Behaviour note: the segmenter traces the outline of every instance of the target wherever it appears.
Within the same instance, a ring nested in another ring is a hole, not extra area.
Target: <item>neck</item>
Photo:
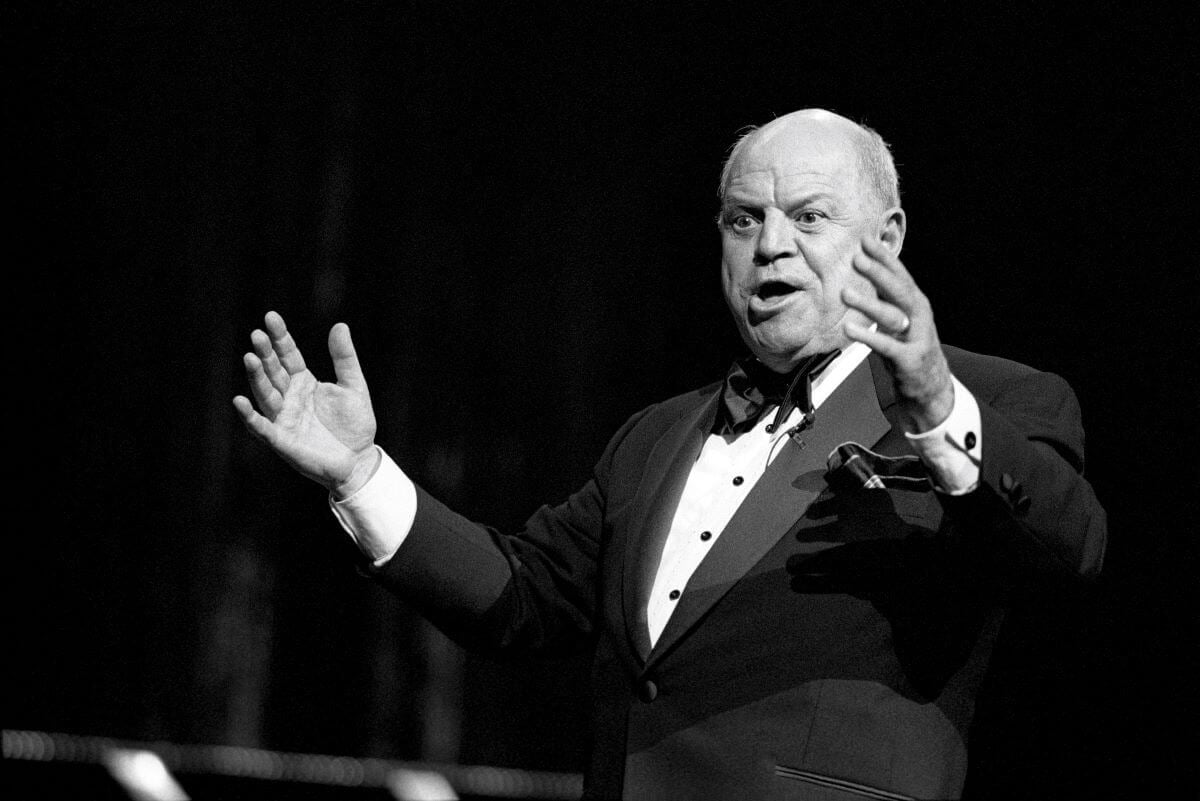
[[[815,368],[819,369],[824,366],[843,349],[830,348],[819,352],[805,352],[794,355],[787,359],[765,358],[756,355],[755,359],[762,365],[773,372],[783,375],[793,375],[798,372],[806,372]]]

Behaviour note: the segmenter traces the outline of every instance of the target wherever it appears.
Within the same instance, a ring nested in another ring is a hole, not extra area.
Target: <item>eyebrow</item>
[[[800,195],[794,199],[789,199],[786,208],[793,208],[820,201],[824,201],[836,206],[839,205],[839,201],[833,194],[823,191],[818,191]],[[722,205],[723,209],[740,206],[750,208],[763,208],[762,204],[755,202],[750,202],[746,197],[739,198],[736,190],[726,193],[725,201]]]

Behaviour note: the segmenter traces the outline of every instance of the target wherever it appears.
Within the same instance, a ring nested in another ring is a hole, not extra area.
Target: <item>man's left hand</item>
[[[849,319],[844,324],[845,333],[850,339],[864,343],[883,357],[892,375],[904,425],[912,433],[920,433],[936,427],[950,415],[954,404],[954,392],[951,374],[940,344],[930,303],[896,255],[876,239],[864,238],[861,249],[853,256],[852,267],[875,287],[877,298],[848,287],[842,291],[843,302],[876,323],[875,331]]]

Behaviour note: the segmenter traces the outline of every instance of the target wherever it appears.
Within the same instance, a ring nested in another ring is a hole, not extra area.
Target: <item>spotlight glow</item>
[[[161,757],[151,751],[123,749],[112,749],[105,755],[104,762],[111,775],[130,795],[136,801],[189,801],[189,796],[171,775]]]

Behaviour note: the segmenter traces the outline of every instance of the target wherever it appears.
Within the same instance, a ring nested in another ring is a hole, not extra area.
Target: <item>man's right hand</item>
[[[364,485],[378,467],[379,457],[374,442],[376,423],[367,386],[347,326],[340,322],[332,327],[328,341],[337,383],[320,382],[307,367],[281,316],[273,311],[265,315],[265,329],[251,332],[252,352],[246,353],[243,359],[254,403],[244,396],[236,396],[232,401],[250,433],[263,441],[301,474],[319,483],[339,498],[348,497]]]

